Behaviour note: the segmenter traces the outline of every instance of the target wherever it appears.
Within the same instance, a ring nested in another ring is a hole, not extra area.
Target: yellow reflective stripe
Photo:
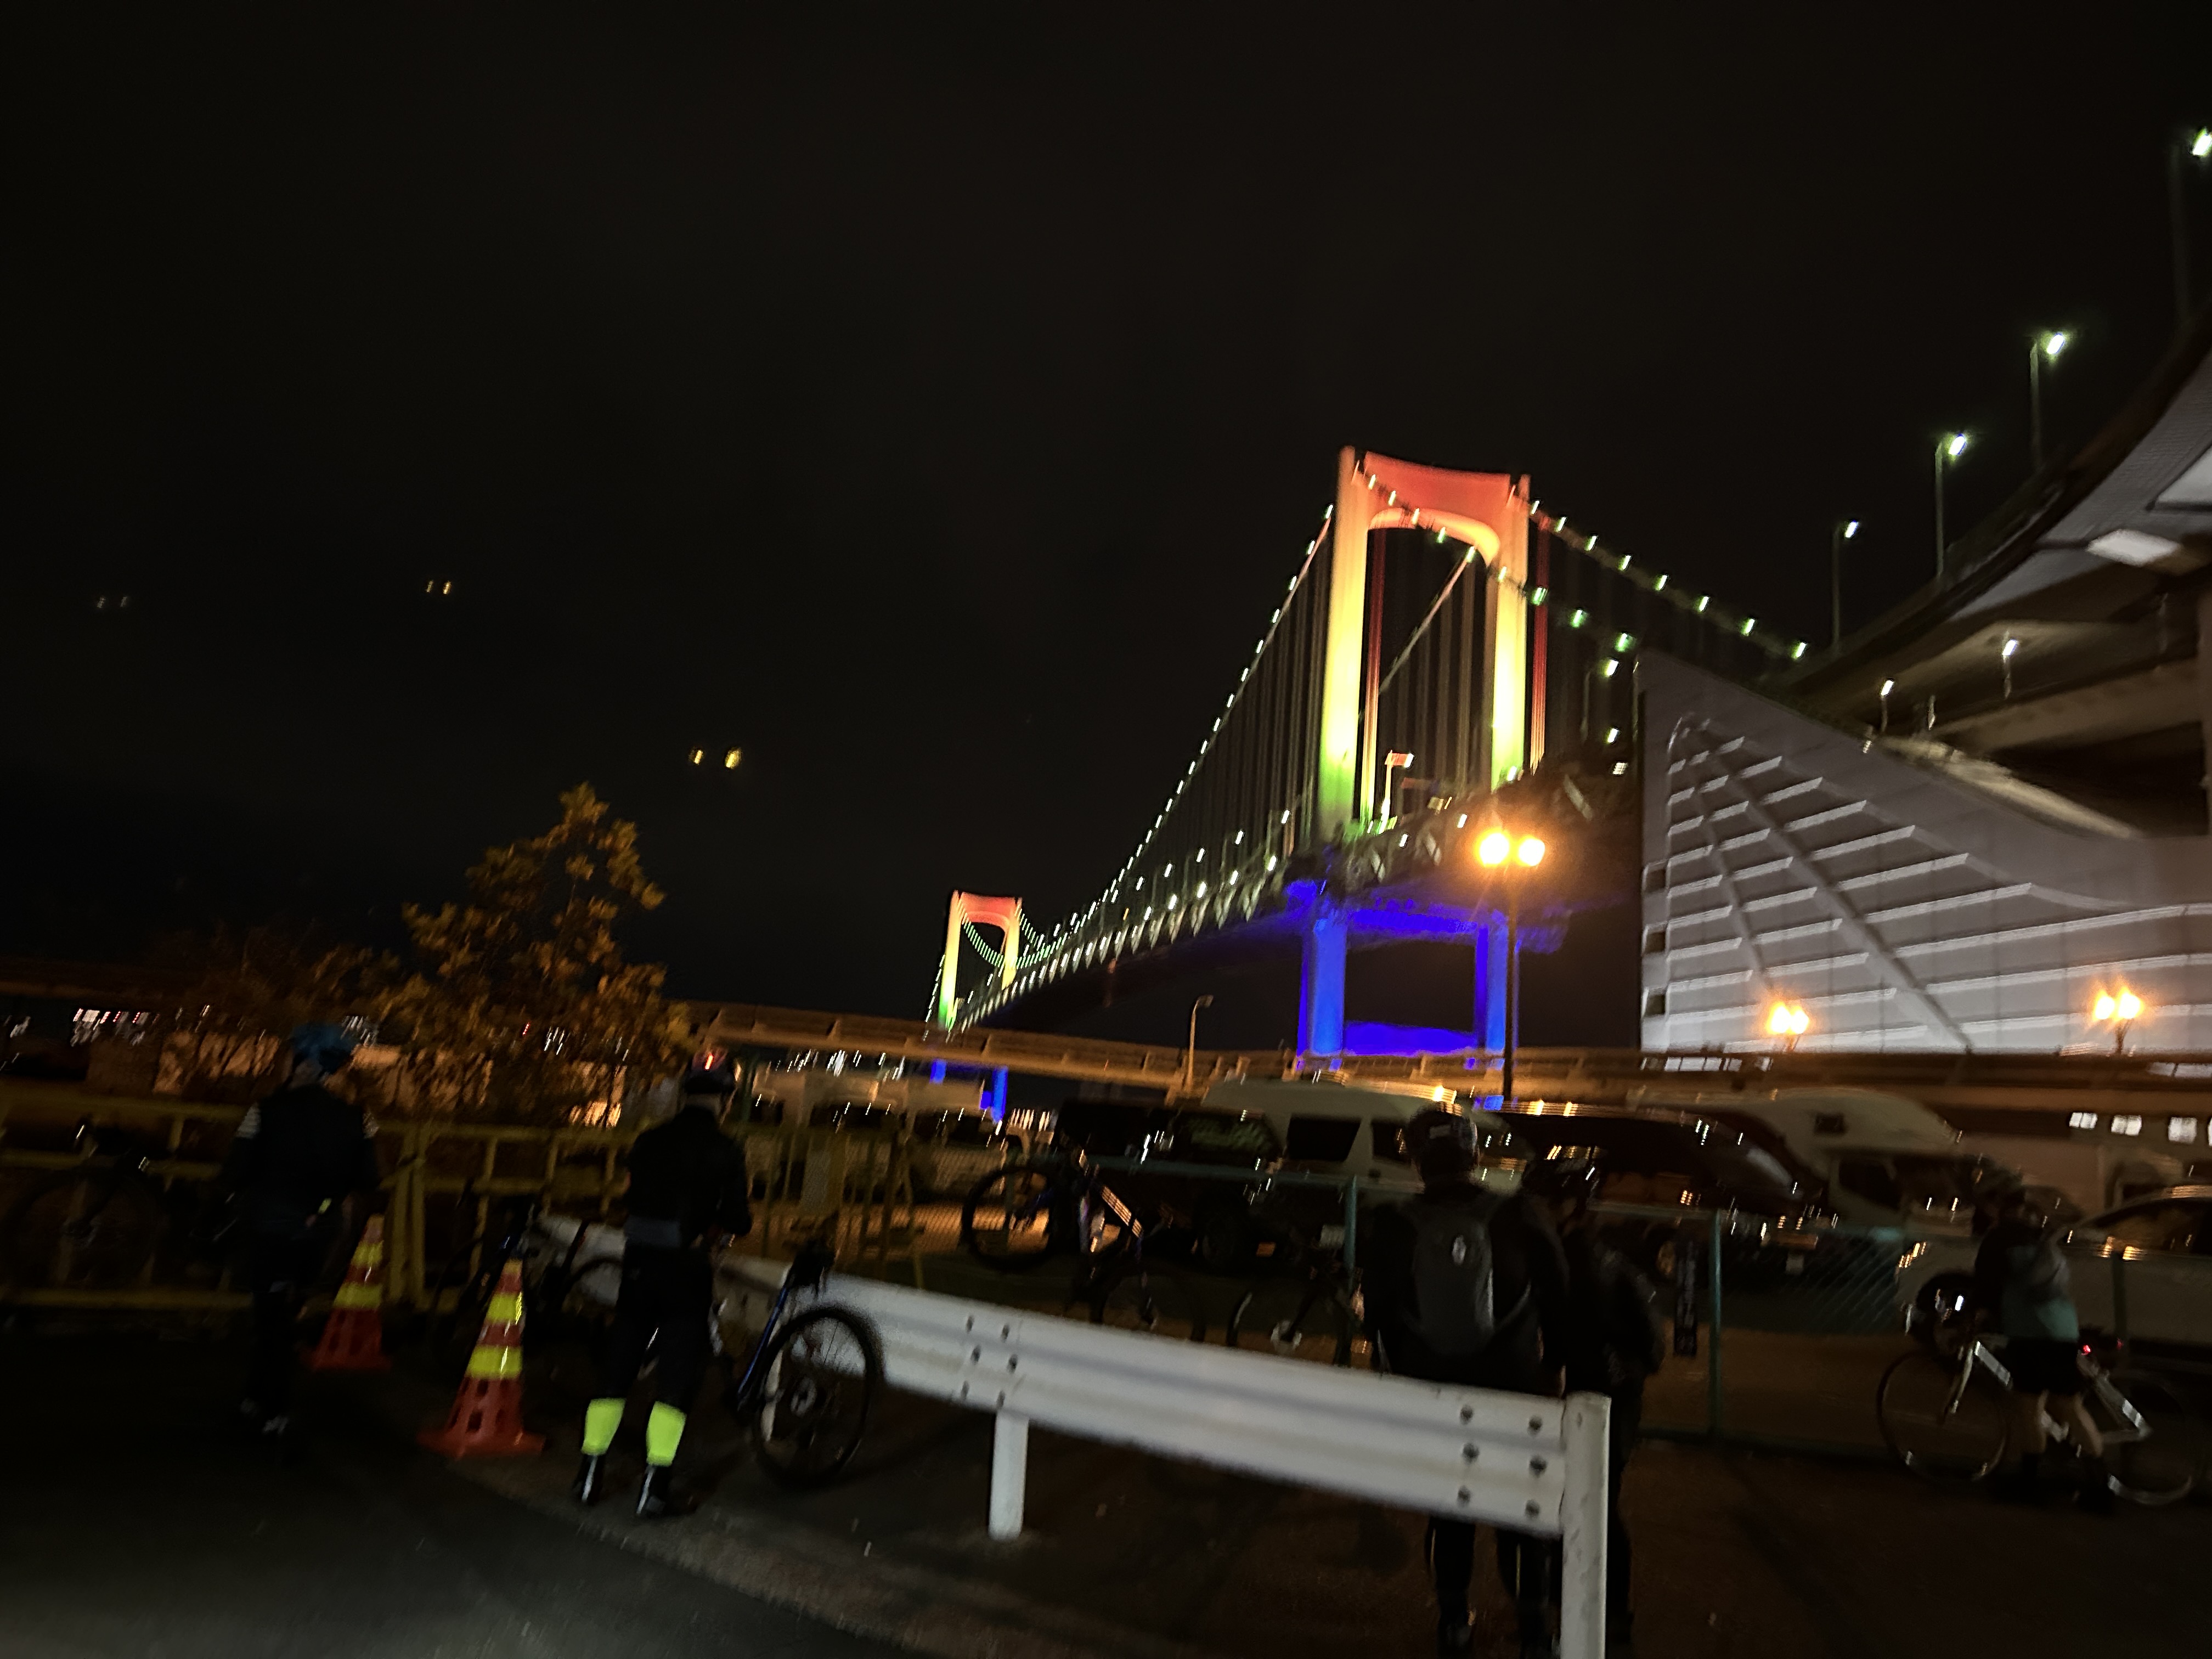
[[[380,1265],[385,1255],[381,1243],[365,1241],[356,1250],[351,1260],[352,1267],[372,1268]]]
[[[380,1309],[383,1299],[381,1286],[376,1285],[348,1283],[339,1286],[333,1301],[333,1307],[338,1310]]]
[[[686,1415],[684,1411],[665,1403],[656,1402],[650,1412],[646,1430],[647,1458],[648,1464],[663,1467],[672,1463],[686,1425]]]
[[[472,1352],[466,1368],[466,1375],[472,1377],[503,1380],[520,1378],[522,1370],[522,1352],[520,1347],[479,1346]]]
[[[592,1400],[586,1407],[581,1449],[586,1455],[597,1455],[605,1454],[611,1445],[619,1429],[625,1402],[622,1397],[603,1397]]]
[[[520,1324],[523,1318],[522,1296],[518,1292],[495,1294],[489,1301],[485,1322],[489,1324]]]

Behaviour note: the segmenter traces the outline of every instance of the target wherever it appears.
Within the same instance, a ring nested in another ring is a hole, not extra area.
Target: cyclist
[[[749,1180],[742,1149],[721,1130],[736,1085],[727,1063],[701,1057],[684,1077],[680,1107],[668,1121],[639,1135],[630,1148],[623,1278],[599,1394],[586,1407],[580,1464],[572,1491],[580,1503],[590,1505],[601,1493],[605,1459],[621,1424],[626,1401],[651,1346],[657,1355],[656,1395],[646,1427],[647,1466],[635,1510],[641,1518],[659,1518],[684,1511],[672,1485],[672,1467],[685,1427],[687,1409],[709,1358],[708,1331],[713,1300],[710,1236],[718,1231],[741,1237],[750,1231]]]
[[[296,1028],[288,1042],[290,1070],[284,1085],[245,1113],[226,1158],[222,1180],[240,1206],[247,1241],[248,1280],[252,1299],[254,1343],[245,1395],[239,1407],[243,1425],[281,1445],[289,1430],[295,1328],[307,1289],[329,1258],[341,1229],[349,1235],[359,1196],[376,1190],[381,1178],[374,1144],[377,1125],[372,1115],[325,1087],[326,1079],[350,1062],[354,1040],[331,1024],[307,1024]]]
[[[1533,1189],[1551,1201],[1568,1272],[1569,1306],[1564,1358],[1565,1386],[1569,1392],[1602,1392],[1610,1399],[1607,1474],[1607,1632],[1609,1642],[1626,1644],[1632,1640],[1631,1541],[1619,1504],[1625,1466],[1638,1437],[1645,1380],[1662,1368],[1667,1334],[1656,1290],[1634,1265],[1603,1237],[1590,1209],[1601,1172],[1588,1161],[1562,1159],[1534,1164],[1523,1179],[1523,1190]]]
[[[2102,1457],[2102,1438],[2080,1399],[2086,1382],[2068,1264],[2053,1233],[2023,1188],[2011,1187],[1995,1195],[1990,1206],[1994,1217],[1978,1251],[1973,1274],[1977,1321],[2003,1336],[2002,1362],[2011,1378],[2014,1413],[2013,1443],[2021,1454],[2016,1466],[2003,1474],[2002,1490],[2028,1502],[2041,1496],[2042,1456],[2048,1441],[2044,1425],[2046,1407],[2063,1423],[2083,1462],[2082,1508],[2109,1512],[2112,1499]]]
[[[1405,1125],[1404,1143],[1423,1182],[1419,1196],[1379,1210],[1362,1235],[1363,1293],[1370,1339],[1387,1370],[1426,1380],[1538,1394],[1557,1393],[1561,1358],[1568,1349],[1567,1272],[1559,1242],[1539,1200],[1492,1193],[1472,1181],[1477,1161],[1473,1125],[1459,1114],[1429,1108]],[[1474,1523],[1439,1516],[1431,1522],[1431,1561],[1437,1602],[1439,1655],[1465,1655],[1474,1651],[1469,1607],[1475,1531]],[[1550,1575],[1548,1553],[1540,1540],[1501,1528],[1497,1537],[1501,1574],[1516,1596],[1522,1652],[1548,1656],[1552,1650],[1544,1611]]]

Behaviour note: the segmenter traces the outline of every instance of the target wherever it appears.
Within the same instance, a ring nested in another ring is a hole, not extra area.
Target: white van
[[[1216,1085],[1205,1096],[1206,1109],[1263,1117],[1281,1146],[1284,1168],[1303,1172],[1358,1178],[1362,1195],[1397,1198],[1419,1190],[1419,1181],[1403,1145],[1402,1128],[1418,1112],[1434,1108],[1466,1111],[1476,1124],[1479,1146],[1504,1146],[1504,1132],[1491,1115],[1470,1109],[1449,1089],[1424,1085],[1333,1081],[1331,1073],[1308,1079],[1235,1080]],[[1510,1192],[1518,1185],[1518,1166],[1505,1167],[1486,1155],[1477,1171],[1477,1180]]]
[[[1707,1095],[1698,1097],[1693,1109],[1744,1126],[1759,1124],[1778,1136],[1790,1154],[1827,1185],[1827,1206],[1849,1224],[1966,1231],[1971,1227],[1977,1195],[2020,1179],[2017,1170],[1962,1146],[1960,1135],[1929,1108],[1909,1097],[1865,1089],[1833,1087],[1783,1090],[1768,1096]]]

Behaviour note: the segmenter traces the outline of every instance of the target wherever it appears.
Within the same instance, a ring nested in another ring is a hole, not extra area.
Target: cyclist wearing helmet
[[[2109,1511],[2112,1500],[2102,1456],[2102,1437],[2080,1400],[2086,1382],[2081,1364],[2080,1332],[2067,1261],[2026,1189],[2014,1185],[1996,1194],[1986,1206],[1996,1218],[1978,1249],[1974,1272],[1976,1317],[2005,1338],[2001,1358],[2011,1378],[2014,1413],[2012,1443],[2021,1456],[1999,1488],[2031,1502],[2041,1495],[2041,1457],[2048,1442],[2043,1422],[2045,1407],[2067,1426],[2072,1442],[2085,1461],[2081,1505],[2095,1512]]]
[[[623,1280],[597,1397],[586,1405],[580,1465],[572,1491],[580,1503],[591,1505],[601,1493],[605,1459],[619,1428],[627,1399],[652,1346],[656,1355],[656,1398],[646,1426],[647,1466],[635,1510],[640,1518],[658,1518],[684,1511],[672,1486],[672,1466],[686,1424],[686,1412],[709,1358],[708,1326],[713,1304],[712,1234],[741,1236],[750,1232],[749,1180],[742,1149],[720,1127],[736,1086],[727,1062],[702,1056],[684,1076],[680,1109],[666,1121],[639,1135],[630,1148]]]
[[[290,1069],[285,1085],[246,1112],[225,1161],[223,1180],[240,1206],[245,1231],[254,1328],[253,1353],[240,1413],[243,1425],[280,1444],[289,1428],[295,1330],[305,1294],[329,1258],[342,1231],[350,1235],[356,1196],[374,1191],[381,1180],[374,1145],[377,1125],[372,1115],[326,1088],[324,1080],[349,1062],[354,1042],[336,1026],[313,1023],[297,1027],[288,1042]]]
[[[1585,1159],[1538,1161],[1523,1176],[1522,1188],[1538,1193],[1552,1204],[1567,1267],[1569,1309],[1564,1358],[1566,1391],[1603,1393],[1610,1399],[1607,1480],[1607,1631],[1609,1642],[1631,1641],[1631,1542],[1619,1504],[1622,1476],[1639,1431],[1644,1381],[1660,1369],[1665,1352],[1665,1328],[1654,1288],[1626,1257],[1603,1237],[1591,1212],[1600,1171]]]
[[[1422,1193],[1405,1203],[1383,1207],[1361,1234],[1364,1299],[1370,1336],[1389,1370],[1426,1380],[1538,1394],[1554,1393],[1566,1340],[1566,1271],[1559,1241],[1540,1201],[1518,1195],[1501,1196],[1473,1181],[1477,1159],[1472,1124],[1459,1114],[1432,1109],[1419,1112],[1406,1124],[1403,1140],[1422,1180]],[[1437,1516],[1431,1528],[1440,1655],[1464,1655],[1474,1651],[1469,1600],[1475,1534],[1474,1523]],[[1497,1536],[1502,1576],[1516,1595],[1522,1651],[1548,1656],[1553,1649],[1543,1611],[1551,1574],[1540,1543],[1502,1528]]]

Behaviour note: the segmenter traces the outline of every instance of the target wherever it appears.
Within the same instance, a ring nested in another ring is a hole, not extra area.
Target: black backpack
[[[1413,1306],[1407,1323],[1412,1332],[1431,1352],[1444,1358],[1471,1358],[1485,1352],[1500,1328],[1517,1315],[1528,1293],[1501,1316],[1495,1305],[1493,1253],[1489,1224],[1504,1201],[1494,1194],[1478,1191],[1471,1199],[1444,1204],[1416,1200],[1405,1207],[1413,1231],[1412,1269]]]

